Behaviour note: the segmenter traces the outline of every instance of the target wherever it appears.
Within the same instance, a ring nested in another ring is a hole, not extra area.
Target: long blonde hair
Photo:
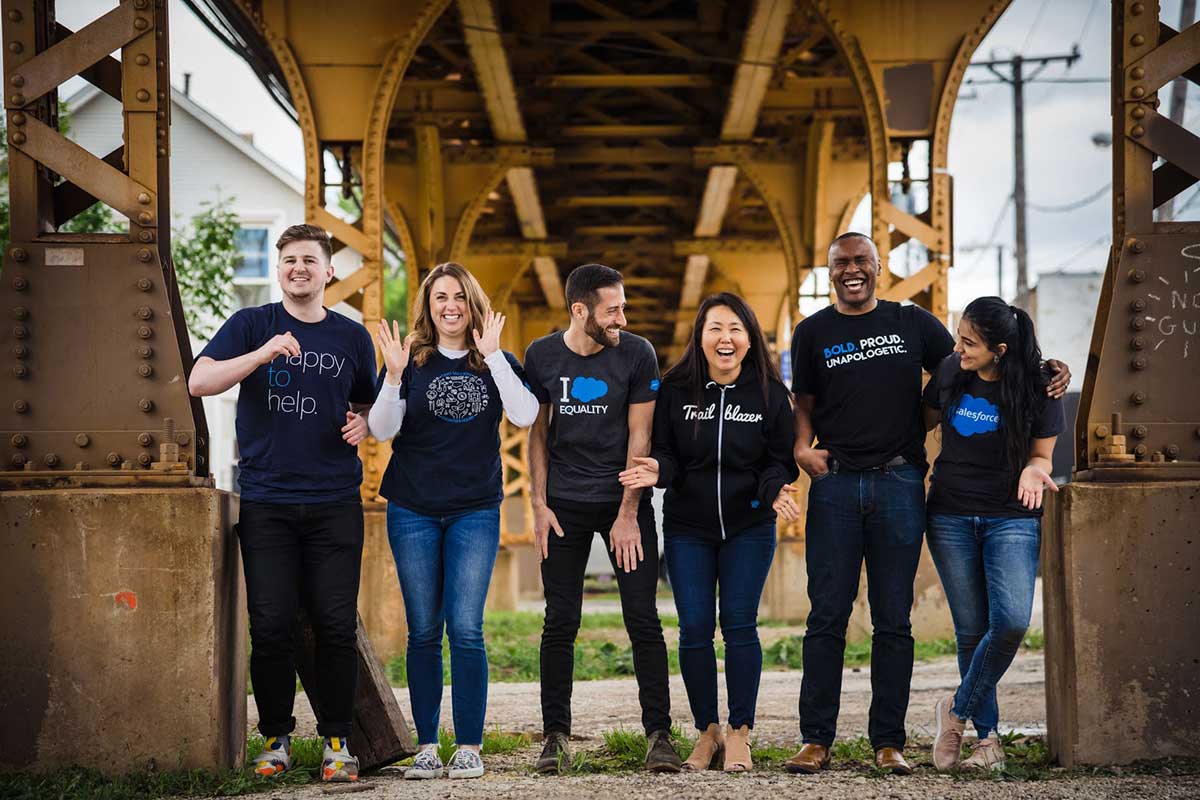
[[[490,305],[490,301],[475,277],[463,266],[454,262],[446,262],[437,265],[430,271],[421,283],[415,303],[412,328],[412,361],[415,366],[423,366],[432,355],[438,344],[438,335],[432,319],[430,299],[434,282],[445,275],[458,281],[464,293],[469,314],[465,343],[468,352],[467,365],[472,371],[481,372],[485,369],[484,359],[475,344],[472,330],[482,330]]]

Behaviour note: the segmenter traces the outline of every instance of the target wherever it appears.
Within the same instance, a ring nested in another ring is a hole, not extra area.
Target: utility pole
[[[1172,122],[1182,125],[1184,117],[1184,110],[1189,82],[1186,77],[1179,77],[1172,81],[1169,110],[1169,117]],[[1196,0],[1182,0],[1181,5],[1179,31],[1187,29],[1195,20]],[[1156,221],[1171,221],[1174,217],[1175,197],[1165,203],[1157,212]]]
[[[984,67],[1013,89],[1014,136],[1014,172],[1013,195],[1015,214],[1015,237],[1014,248],[1017,267],[1016,304],[1028,311],[1028,259],[1026,225],[1025,153],[1024,120],[1024,85],[1033,80],[1049,65],[1056,62],[1065,62],[1069,68],[1079,57],[1079,51],[1076,45],[1069,54],[1029,57],[1017,55],[1010,59],[971,62],[970,67]],[[1027,75],[1024,71],[1027,66],[1033,66],[1034,70]],[[1004,73],[1000,68],[1008,68]]]

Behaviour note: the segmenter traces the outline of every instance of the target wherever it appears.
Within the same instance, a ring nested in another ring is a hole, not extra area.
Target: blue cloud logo
[[[653,391],[657,391],[660,386],[660,380],[656,378],[651,380],[650,385],[650,389]]]
[[[958,406],[953,410],[952,425],[959,434],[966,437],[998,431],[1000,421],[999,409],[984,398],[978,398],[970,394],[964,394]]]
[[[751,501],[750,505],[752,509],[757,509],[760,505],[760,501],[756,499]]]
[[[581,402],[586,403],[590,402],[606,395],[608,390],[607,382],[599,379],[584,377],[576,377],[572,382],[570,393],[572,397]]]

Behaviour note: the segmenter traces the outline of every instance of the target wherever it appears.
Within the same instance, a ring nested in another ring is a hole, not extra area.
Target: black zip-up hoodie
[[[709,381],[698,405],[692,388],[664,381],[655,408],[652,453],[659,465],[658,487],[667,489],[664,504],[664,536],[686,532],[718,540],[727,539],[751,527],[776,518],[772,505],[782,486],[794,481],[800,473],[793,456],[794,434],[793,413],[788,390],[782,383],[770,382],[768,401],[765,408],[761,388],[751,376],[743,374],[735,384],[725,386]]]

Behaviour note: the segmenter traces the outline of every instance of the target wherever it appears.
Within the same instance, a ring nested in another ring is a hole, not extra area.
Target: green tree
[[[229,201],[219,200],[213,203],[202,203],[202,210],[191,218],[190,225],[173,230],[171,252],[188,330],[200,339],[208,339],[215,330],[217,324],[225,319],[235,306],[233,287],[234,268],[238,253],[236,237],[240,227],[236,216],[229,207]]]

